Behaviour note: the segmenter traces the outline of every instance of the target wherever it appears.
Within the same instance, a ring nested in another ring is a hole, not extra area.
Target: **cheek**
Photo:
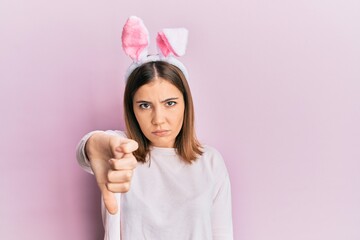
[[[142,117],[144,116],[139,116],[137,119],[139,124],[142,126],[146,125],[146,122],[144,118]]]
[[[141,113],[137,111],[134,111],[135,117],[138,123],[142,129],[146,126],[143,126],[146,124],[146,120],[144,114]]]
[[[176,113],[177,114],[172,115],[175,117],[173,118],[174,124],[175,122],[179,125],[182,126],[184,119],[184,115],[185,113],[183,109],[179,109]]]

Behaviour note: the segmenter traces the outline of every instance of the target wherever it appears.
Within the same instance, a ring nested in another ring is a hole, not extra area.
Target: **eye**
[[[168,101],[167,103],[166,101],[166,106],[173,106],[177,104],[177,102],[173,101]]]
[[[150,108],[150,104],[148,103],[142,103],[138,106],[142,109],[149,109]]]

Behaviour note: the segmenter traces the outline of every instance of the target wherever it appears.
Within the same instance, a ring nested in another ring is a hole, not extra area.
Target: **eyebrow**
[[[171,97],[173,98],[168,98],[164,100],[161,101],[161,103],[162,103],[175,100],[179,99],[179,97]],[[137,101],[135,102],[137,103],[151,103],[149,101],[141,100]]]

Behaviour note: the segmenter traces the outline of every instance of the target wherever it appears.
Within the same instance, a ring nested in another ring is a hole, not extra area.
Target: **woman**
[[[105,239],[139,240],[146,239],[173,239],[200,240],[211,239],[222,240],[233,239],[231,209],[231,194],[229,177],[222,156],[214,149],[200,144],[196,138],[194,127],[194,109],[190,90],[186,80],[187,76],[186,68],[178,61],[169,56],[156,57],[144,55],[141,51],[132,51],[136,60],[129,69],[124,98],[124,111],[127,133],[116,131],[97,131],[87,134],[78,145],[78,161],[85,170],[94,173],[103,196],[103,213],[105,232]],[[126,42],[127,26],[133,29],[144,29],[142,21],[133,17],[128,20],[123,32],[123,47],[130,57]],[[171,34],[165,33],[159,41],[165,41],[164,47],[169,48]],[[139,31],[128,45],[134,47],[134,42],[143,43],[143,39],[138,39]]]

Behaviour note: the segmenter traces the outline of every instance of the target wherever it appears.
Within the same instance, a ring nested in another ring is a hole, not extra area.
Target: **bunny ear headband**
[[[188,78],[188,74],[184,65],[178,60],[174,56],[178,57],[184,55],[185,53],[188,35],[188,30],[184,28],[171,28],[164,29],[158,33],[156,40],[158,49],[158,55],[148,55],[149,39],[149,33],[143,22],[139,17],[131,16],[124,25],[122,33],[122,46],[125,52],[133,61],[133,62],[128,69],[125,76],[126,80],[132,72],[138,67],[145,63],[153,61],[165,61],[179,68],[183,73],[187,80]]]

